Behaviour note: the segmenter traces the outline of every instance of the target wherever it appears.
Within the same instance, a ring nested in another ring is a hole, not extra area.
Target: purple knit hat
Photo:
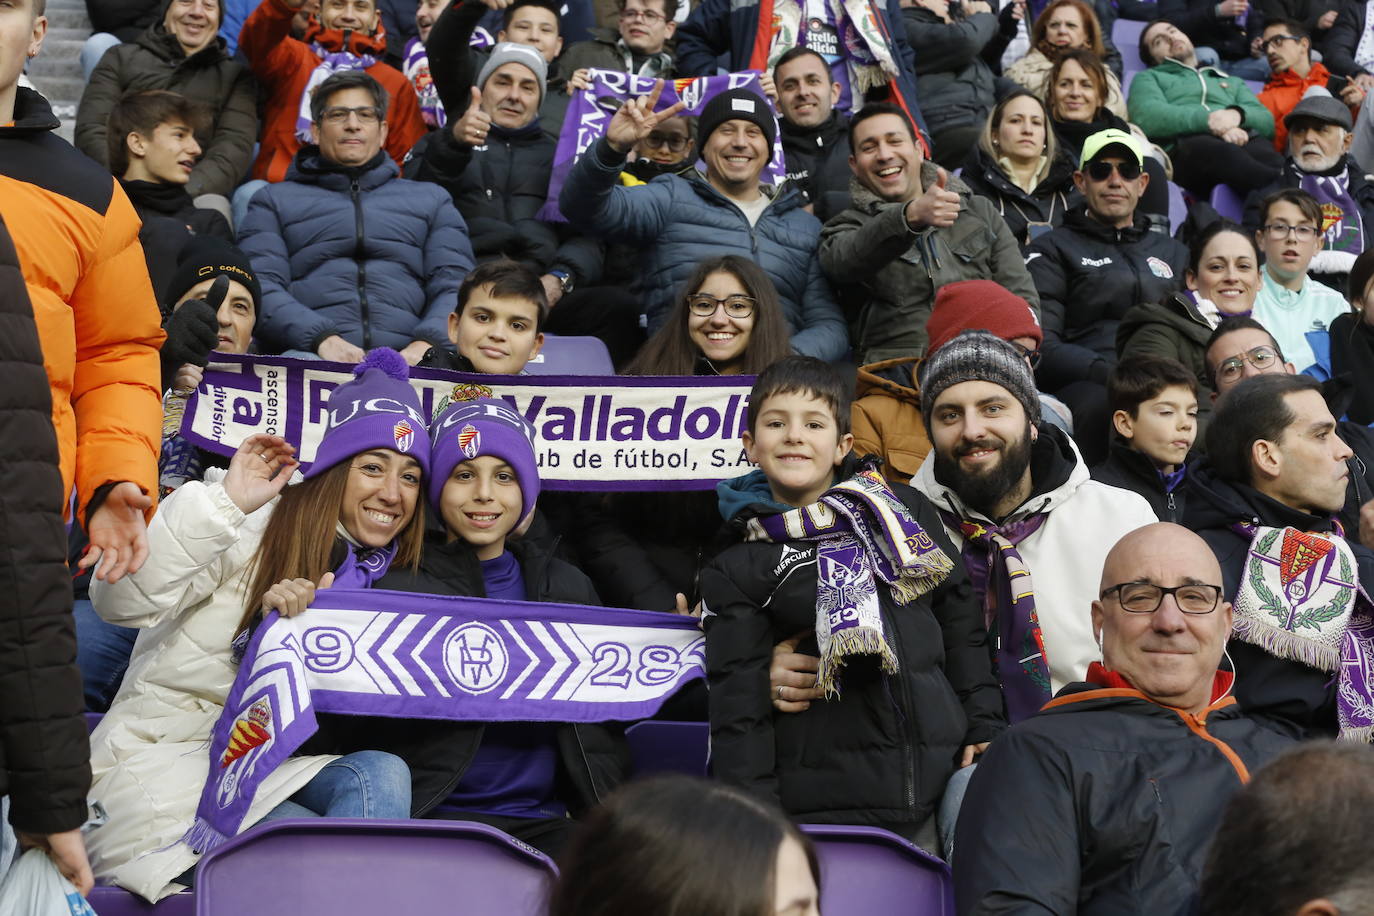
[[[330,395],[326,413],[328,425],[305,478],[311,478],[364,451],[381,448],[392,450],[416,459],[428,478],[430,442],[418,394],[409,382],[409,366],[398,352],[389,348],[378,348],[369,352],[354,369],[354,379],[337,387]]]
[[[429,427],[432,444],[430,464],[433,469],[428,488],[431,506],[438,512],[443,488],[457,464],[484,456],[496,457],[506,462],[515,472],[522,496],[521,519],[525,518],[534,507],[540,491],[540,480],[534,446],[535,429],[522,415],[503,400],[484,398],[475,400],[454,402],[442,408]]]

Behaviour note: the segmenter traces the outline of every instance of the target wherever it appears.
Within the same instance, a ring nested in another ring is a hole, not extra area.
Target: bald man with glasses
[[[1031,912],[1093,914],[1175,914],[1187,912],[1195,895],[1212,830],[1230,796],[1249,780],[1249,773],[1293,743],[1296,735],[1284,723],[1250,716],[1232,695],[1233,673],[1221,661],[1233,621],[1232,605],[1223,599],[1222,570],[1202,539],[1177,525],[1162,523],[1140,528],[1121,539],[1105,558],[1099,595],[1089,610],[1102,650],[1102,661],[1091,664],[1085,682],[1068,685],[1035,716],[1018,724],[992,743],[969,786],[956,832],[954,863],[957,913]]]

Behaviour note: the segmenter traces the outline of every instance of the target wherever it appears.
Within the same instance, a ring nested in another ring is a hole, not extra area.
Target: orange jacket
[[[15,243],[32,304],[52,393],[52,405],[67,503],[75,480],[81,521],[94,491],[106,483],[131,480],[156,501],[157,465],[161,420],[159,347],[165,337],[138,236],[141,221],[111,174],[51,133],[59,125],[46,101],[34,91],[18,89],[14,124],[0,128],[0,210]]]
[[[274,182],[283,181],[290,163],[303,144],[295,135],[302,95],[315,68],[322,62],[310,44],[289,36],[291,20],[297,11],[280,0],[264,0],[245,21],[238,46],[266,91],[259,152],[252,174],[254,178]],[[385,50],[385,35],[380,26],[376,36],[351,34],[348,49],[356,54],[371,54],[379,60],[365,71],[379,82],[390,96],[386,150],[399,167],[415,142],[427,132],[412,84],[396,69],[379,61]],[[313,19],[306,38],[332,51],[343,50],[343,33],[338,30],[324,30]]]
[[[1325,88],[1332,75],[1321,62],[1313,62],[1306,78],[1300,77],[1292,70],[1273,74],[1258,96],[1259,101],[1273,114],[1275,125],[1275,147],[1283,155],[1287,155],[1287,128],[1282,119],[1295,107],[1310,87],[1319,86]],[[1352,118],[1357,115],[1359,109],[1352,109]]]
[[[920,358],[904,357],[873,363],[859,368],[856,395],[852,411],[852,431],[855,437],[854,450],[855,455],[875,454],[884,458],[883,473],[890,482],[908,484],[931,449],[920,410],[920,392],[914,380]]]

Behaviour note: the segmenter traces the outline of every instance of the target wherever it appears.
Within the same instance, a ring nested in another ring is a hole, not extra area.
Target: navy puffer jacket
[[[266,187],[254,197],[240,232],[240,245],[258,272],[264,298],[256,335],[267,351],[316,350],[321,340],[335,334],[364,349],[383,346],[401,349],[417,339],[448,347],[447,316],[455,307],[457,289],[474,264],[467,228],[447,193],[434,185],[402,179],[394,162],[382,152],[363,167],[347,168],[324,163],[316,146],[308,145],[298,153],[283,182]]]
[[[832,290],[821,271],[817,255],[821,223],[801,208],[806,202],[800,191],[785,183],[753,226],[735,204],[699,176],[662,175],[643,185],[624,187],[618,179],[626,158],[614,151],[603,137],[578,159],[560,194],[560,209],[577,228],[610,241],[645,245],[638,290],[647,316],[650,335],[664,323],[674,298],[701,259],[732,253],[752,259],[768,274],[775,286],[792,333],[791,344],[795,352],[828,360],[840,359],[848,350],[848,331]]]

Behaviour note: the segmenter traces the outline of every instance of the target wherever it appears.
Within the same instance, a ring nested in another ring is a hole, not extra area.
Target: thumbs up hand
[[[460,119],[453,124],[452,132],[456,142],[471,146],[484,146],[491,124],[491,117],[481,108],[481,90],[474,85],[471,89],[471,100],[469,106]]]
[[[914,229],[929,227],[943,228],[953,225],[960,211],[960,200],[958,194],[947,189],[948,173],[941,167],[936,180],[924,193],[908,202],[905,213],[908,224]]]

